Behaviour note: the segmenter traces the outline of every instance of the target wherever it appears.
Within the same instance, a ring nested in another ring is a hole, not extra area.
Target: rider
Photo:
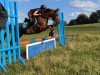
[[[28,16],[30,20],[32,25],[34,25],[36,22],[38,16],[42,16],[40,15],[46,10],[46,6],[45,5],[41,5],[41,7],[36,9],[32,9],[28,12]]]

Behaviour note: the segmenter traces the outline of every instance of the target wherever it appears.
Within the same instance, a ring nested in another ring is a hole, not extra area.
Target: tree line
[[[69,26],[74,25],[85,24],[96,23],[100,23],[100,10],[95,11],[97,12],[92,12],[90,16],[89,17],[85,14],[79,14],[77,18],[70,21],[69,24],[67,24],[66,20],[65,23],[65,25],[69,25]]]

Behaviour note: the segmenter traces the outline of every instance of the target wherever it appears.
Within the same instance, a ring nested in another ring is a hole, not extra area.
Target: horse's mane
[[[47,8],[45,12],[47,13],[48,12],[54,11],[54,9]]]

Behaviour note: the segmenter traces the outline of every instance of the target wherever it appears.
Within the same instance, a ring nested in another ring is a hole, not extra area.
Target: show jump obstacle
[[[59,14],[60,20],[60,24],[58,25],[58,29],[59,41],[59,45],[61,46],[65,46],[67,43],[67,41],[65,33],[64,21],[64,17],[63,12],[60,12]]]
[[[58,26],[58,34],[53,36],[54,37],[49,36],[41,38],[33,39],[27,41],[23,41],[19,43],[22,45],[25,45],[37,42],[39,42],[50,39],[54,38],[58,38],[59,40],[59,45],[61,46],[65,46],[67,43],[67,41],[65,33],[64,20],[64,16],[62,12],[59,13],[60,21],[60,22]]]
[[[34,39],[28,40],[30,41],[25,41],[21,42],[21,45],[26,45],[26,58],[28,59],[34,57],[43,52],[47,50],[49,50],[55,48],[56,48],[56,43],[55,38],[58,38],[59,40],[59,45],[61,46],[65,46],[67,44],[66,35],[65,37],[64,23],[64,18],[63,13],[60,12],[59,14],[60,20],[60,24],[58,26],[58,35],[54,35],[52,38],[51,36],[40,38]]]
[[[0,0],[0,3],[4,4],[3,5],[9,13],[9,20],[6,24],[6,30],[2,29],[0,29],[0,43],[1,41],[0,46],[1,44],[0,51],[0,69],[4,71],[5,72],[7,72],[7,69],[5,68],[6,64],[12,64],[12,62],[20,61],[21,63],[26,64],[22,58],[21,56],[20,49],[20,45],[19,32],[18,17],[18,12],[17,3],[15,2],[10,1],[10,2],[7,0]],[[9,27],[11,24],[11,38],[10,36],[10,32],[9,29],[10,31]],[[4,32],[6,32],[6,39],[4,39]],[[7,45],[5,47],[5,40],[6,42]],[[9,12],[8,10],[9,8]],[[15,25],[15,29],[14,27]],[[10,42],[11,40],[11,44]]]
[[[6,64],[12,64],[12,62],[16,62],[19,61],[24,64],[26,65],[26,64],[22,58],[21,56],[20,47],[20,43],[19,32],[18,17],[18,10],[17,3],[15,2],[10,1],[6,0],[0,0],[0,3],[2,3],[4,7],[5,7],[9,14],[7,15],[9,15],[9,19],[7,23],[6,24],[6,30],[2,29],[0,29],[0,69],[4,71],[4,72],[8,72],[6,68],[5,69]],[[43,37],[42,40],[41,38],[33,40],[27,41],[24,42],[25,45],[25,43],[29,46],[34,42],[38,43],[41,41],[41,43],[39,47],[39,44],[38,45],[35,49],[37,49],[41,46],[42,46],[43,49],[53,48],[56,47],[55,39],[53,39],[56,38],[60,37],[59,38],[59,43],[62,47],[63,46],[68,42],[64,39],[66,38],[65,34],[64,25],[64,18],[63,13],[60,13],[60,23],[58,27],[58,35],[53,37],[52,39],[49,35],[49,37],[45,37],[45,41]],[[35,50],[32,52],[34,53],[34,51],[36,52],[42,52],[39,50]],[[6,31],[6,39],[4,39],[4,34]],[[10,35],[10,31],[9,27],[11,27],[11,37]],[[28,53],[31,51],[29,50],[33,47],[35,47],[34,45],[27,51],[29,51]],[[22,42],[21,42],[22,44],[24,43]],[[41,50],[44,51],[46,50]],[[42,45],[43,44],[45,45]]]
[[[56,48],[56,43],[55,38],[51,38],[53,39],[44,40],[43,42],[39,42],[28,44],[26,46],[26,59],[29,59],[35,57],[39,54],[47,50],[52,50],[50,49]]]

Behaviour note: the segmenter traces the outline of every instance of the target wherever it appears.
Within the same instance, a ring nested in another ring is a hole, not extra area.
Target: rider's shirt
[[[30,14],[34,14],[35,11],[39,11],[38,12],[37,14],[41,14],[41,9],[39,8],[35,9],[31,9],[29,12]],[[36,16],[34,15],[33,15],[34,17]]]

